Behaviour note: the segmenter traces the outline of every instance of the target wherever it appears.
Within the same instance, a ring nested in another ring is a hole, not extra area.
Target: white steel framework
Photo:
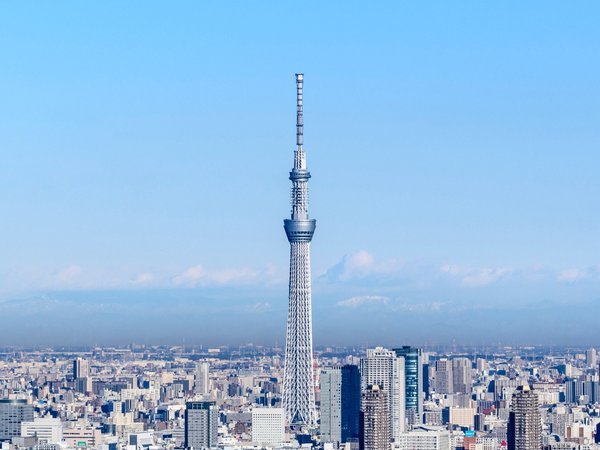
[[[309,219],[308,210],[308,182],[310,175],[306,166],[306,158],[303,149],[303,74],[296,74],[297,90],[297,147],[294,153],[294,166],[289,176],[292,182],[291,199],[291,218],[284,221],[284,226],[290,245],[290,262],[289,299],[287,325],[283,393],[283,401],[288,423],[295,425],[314,425],[316,421],[313,368],[312,321],[310,259],[310,245],[316,224],[315,219]]]

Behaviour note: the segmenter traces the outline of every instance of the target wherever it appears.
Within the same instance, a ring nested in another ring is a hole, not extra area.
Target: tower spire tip
[[[297,95],[297,147],[301,148],[303,144],[303,73],[296,73]]]

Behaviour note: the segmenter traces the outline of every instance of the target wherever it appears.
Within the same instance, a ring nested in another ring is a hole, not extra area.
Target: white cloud
[[[260,301],[250,305],[247,309],[247,311],[251,313],[260,313],[269,311],[271,308],[271,304],[268,302]]]
[[[339,301],[335,304],[338,306],[348,308],[356,308],[363,305],[370,304],[388,304],[390,300],[388,297],[383,296],[371,295],[365,296],[357,296],[349,298],[345,300]]]
[[[450,275],[457,276],[463,273],[463,269],[459,266],[450,264],[445,264],[447,265],[443,265],[440,269],[441,271]]]
[[[76,265],[72,265],[58,271],[54,276],[54,280],[55,280],[57,284],[69,284],[79,277],[82,272],[82,268]]]
[[[446,303],[438,301],[413,303],[405,302],[385,296],[375,295],[366,295],[362,296],[356,296],[337,302],[336,306],[344,308],[353,309],[370,306],[378,306],[390,311],[396,312],[400,311],[417,313],[436,312],[441,310]]]
[[[141,273],[137,275],[132,279],[132,283],[136,285],[146,285],[150,284],[155,280],[155,276],[151,273]]]
[[[12,298],[16,295],[39,291],[83,290],[139,289],[208,286],[219,286],[226,287],[230,285],[253,284],[268,288],[287,283],[288,277],[285,266],[268,265],[258,268],[232,268],[212,269],[202,265],[193,266],[180,271],[168,271],[159,268],[151,272],[128,266],[86,267],[73,264],[55,268],[29,266],[22,268],[13,268],[9,271],[0,269],[0,278],[10,280],[10,284],[5,282],[0,288],[0,298]]]
[[[562,282],[573,283],[588,278],[590,274],[587,270],[576,268],[570,268],[562,271],[558,274],[558,280]]]
[[[177,286],[185,286],[190,287],[210,285],[242,284],[259,280],[262,276],[270,270],[264,271],[251,268],[232,268],[212,270],[207,270],[201,265],[197,265],[187,269],[180,274],[173,277],[173,283]]]
[[[542,290],[581,282],[600,283],[600,266],[572,267],[559,270],[540,265],[515,269],[507,266],[465,266],[451,263],[442,265],[416,262],[404,263],[398,258],[379,259],[365,249],[346,254],[337,264],[315,279],[315,291],[342,297],[337,306],[345,308],[373,307],[412,311],[421,308],[436,308],[435,301],[425,306],[414,303],[400,303],[395,296],[412,301],[415,292],[428,292],[432,296],[443,300],[462,291],[466,295],[471,290],[493,287],[488,298],[496,298],[497,289],[512,289],[516,286],[539,286]],[[200,264],[174,271],[157,268],[149,272],[139,268],[126,266],[91,267],[74,264],[55,267],[35,267],[15,268],[0,275],[10,282],[0,287],[0,299],[18,292],[80,290],[178,288],[208,287],[223,288],[242,286],[259,286],[263,288],[279,288],[288,283],[287,261],[277,265],[215,268]]]
[[[447,264],[439,266],[424,264],[406,264],[399,259],[378,260],[369,252],[363,250],[343,256],[342,260],[328,270],[319,278],[332,282],[346,282],[356,280],[373,283],[377,282],[382,283],[408,286],[419,289],[428,289],[435,285],[435,280],[439,278],[440,274],[447,276],[452,283],[467,288],[474,288],[487,286],[506,278],[516,271],[510,267],[484,267],[478,268],[461,266],[454,264]]]
[[[465,287],[482,287],[492,284],[513,273],[514,269],[506,267],[492,268],[467,268],[456,265],[446,264],[439,269],[444,273],[458,279],[461,285]]]
[[[326,271],[320,278],[326,279],[332,281],[346,281],[357,278],[363,278],[376,275],[385,275],[400,271],[404,265],[401,261],[394,259],[378,261],[369,251],[361,250],[356,252],[345,255],[338,263]]]
[[[481,269],[478,269],[469,274],[462,279],[462,284],[467,287],[480,287],[488,285],[494,283],[498,281],[507,275],[512,273],[514,271],[510,268],[485,268]]]
[[[440,311],[447,302],[434,301],[432,302],[421,303],[417,303],[397,302],[392,304],[393,311],[421,312],[435,312]]]
[[[364,251],[359,251],[349,255],[346,261],[345,267],[350,271],[367,271],[373,268],[375,259],[374,259],[373,255],[368,252],[363,250]]]

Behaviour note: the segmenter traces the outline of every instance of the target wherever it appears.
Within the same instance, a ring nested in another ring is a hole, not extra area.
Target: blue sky
[[[312,247],[316,343],[418,343],[448,341],[592,342],[593,317],[600,315],[600,152],[600,70],[597,2],[325,2],[105,2],[4,3],[0,7],[0,209],[0,310],[24,320],[13,330],[14,342],[69,342],[68,324],[94,322],[86,338],[91,342],[163,339],[224,342],[271,341],[284,333],[288,248],[281,222],[288,215],[289,172],[294,144],[294,71],[305,72],[305,146],[311,171],[311,214],[319,221]],[[110,330],[123,307],[140,321]],[[182,319],[218,326],[181,332]],[[164,320],[164,302],[172,302],[181,313]],[[241,324],[247,325],[247,333],[224,331]]]

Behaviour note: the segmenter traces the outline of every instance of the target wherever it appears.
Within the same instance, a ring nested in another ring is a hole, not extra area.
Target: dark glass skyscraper
[[[404,346],[393,350],[397,356],[404,357],[405,377],[405,395],[406,415],[409,425],[422,422],[423,406],[423,360],[422,350],[414,347]]]
[[[320,404],[321,408],[320,427],[322,442],[344,443],[349,442],[358,442],[360,435],[361,378],[358,366],[352,365],[345,365],[322,369],[320,379]]]
[[[358,366],[354,365],[344,365],[342,369],[341,400],[341,434],[342,442],[358,441],[360,433],[360,418],[361,396],[361,387],[360,372]]]

